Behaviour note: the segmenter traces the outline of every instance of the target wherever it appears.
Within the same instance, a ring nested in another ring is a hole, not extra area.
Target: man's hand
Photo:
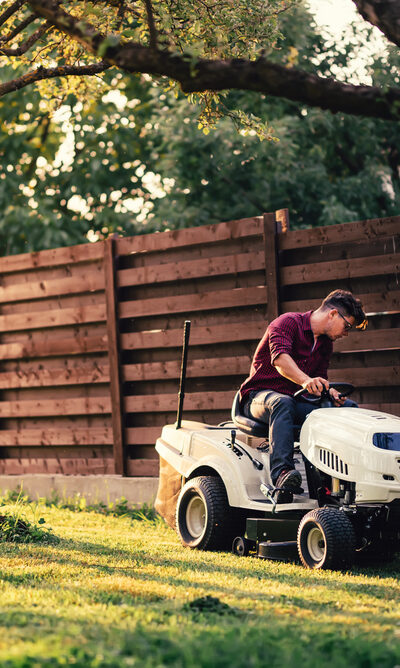
[[[313,394],[317,396],[320,396],[323,389],[329,390],[329,384],[328,380],[321,377],[316,377],[314,378],[309,378],[304,381],[301,385],[308,393]]]
[[[332,388],[331,388],[329,392],[333,400],[334,400],[335,406],[339,407],[343,405],[346,399],[345,397],[341,397],[340,393],[336,390]]]

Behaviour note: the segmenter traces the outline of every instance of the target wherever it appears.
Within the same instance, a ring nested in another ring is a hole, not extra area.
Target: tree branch
[[[34,14],[30,14],[19,24],[11,31],[6,35],[4,37],[0,37],[0,43],[5,44],[9,42],[27,27],[31,23],[36,20],[37,20],[37,16]]]
[[[92,76],[108,69],[111,65],[102,61],[101,62],[85,66],[62,66],[46,69],[41,67],[26,73],[20,77],[1,84],[0,85],[0,98],[8,93],[21,89],[37,81],[45,79],[68,76]]]
[[[336,112],[341,112],[368,117],[376,117],[388,120],[400,120],[400,89],[389,88],[384,90],[373,86],[358,86],[344,83],[273,63],[262,57],[255,61],[234,59],[226,60],[198,59],[194,65],[179,54],[164,50],[151,49],[140,44],[131,42],[121,43],[117,40],[110,40],[91,25],[65,12],[58,4],[57,0],[29,0],[29,3],[37,14],[52,22],[57,28],[82,44],[86,50],[94,54],[102,53],[103,60],[129,73],[146,73],[159,77],[164,76],[179,82],[184,93],[203,92],[207,90],[218,91],[229,89],[251,90]]]
[[[0,55],[4,55],[8,56],[13,57],[19,56],[27,52],[44,34],[48,30],[51,25],[48,21],[43,26],[36,30],[26,41],[27,42],[22,43],[20,47],[14,48],[0,48]]]
[[[362,17],[373,25],[379,28],[385,34],[387,38],[398,46],[400,46],[400,2],[397,0],[353,0],[353,1]]]
[[[155,49],[157,48],[157,30],[156,30],[151,0],[145,0],[146,11],[147,15],[147,20],[149,29],[150,37],[150,48]]]
[[[16,0],[11,6],[0,15],[0,26],[4,24],[16,11],[25,4],[26,4],[26,0]]]

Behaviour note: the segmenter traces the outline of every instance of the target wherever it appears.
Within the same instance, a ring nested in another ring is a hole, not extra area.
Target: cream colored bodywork
[[[230,446],[232,426],[222,429],[195,422],[183,421],[181,429],[177,430],[175,425],[166,425],[163,429],[161,437],[156,441],[156,451],[165,459],[181,474],[184,480],[194,477],[197,471],[205,467],[219,474],[225,485],[230,506],[255,510],[272,510],[273,503],[265,497],[260,490],[261,483],[271,484],[269,473],[269,455],[252,448],[246,444],[246,437],[236,430],[236,440],[239,445],[262,463],[263,469],[258,471],[246,455],[239,456],[233,452]],[[281,504],[275,507],[276,513],[289,509],[304,508],[311,509],[317,506],[317,502],[308,498],[306,489],[304,496],[296,496],[292,504]],[[302,458],[300,456],[296,467],[301,471],[304,483],[306,479]]]
[[[376,411],[357,408],[324,408],[312,412],[307,418],[301,430],[300,441],[301,450],[310,462],[319,470],[335,478],[356,483],[356,503],[387,503],[400,498],[400,452],[383,450],[373,445],[373,434],[378,433],[400,433],[400,418],[392,415]]]

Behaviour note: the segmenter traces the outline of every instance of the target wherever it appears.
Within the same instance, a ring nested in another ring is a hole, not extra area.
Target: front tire
[[[312,511],[306,514],[301,521],[298,529],[297,542],[300,559],[305,567],[311,569],[346,569],[352,565],[355,555],[355,533],[351,523],[344,513],[335,508],[323,507]]]
[[[224,485],[220,478],[209,476],[200,476],[187,482],[182,489],[178,499],[176,513],[176,529],[183,545],[192,548],[204,550],[214,550],[226,548],[230,543],[232,535],[232,512],[229,505]]]

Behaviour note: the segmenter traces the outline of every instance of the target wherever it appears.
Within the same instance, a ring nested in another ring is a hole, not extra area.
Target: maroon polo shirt
[[[289,312],[278,317],[270,323],[254,354],[249,376],[242,385],[240,389],[240,396],[243,401],[251,391],[260,391],[268,389],[292,396],[301,387],[280,375],[273,365],[274,360],[282,353],[286,353],[291,356],[299,368],[312,378],[318,376],[326,378],[329,362],[332,352],[332,342],[326,335],[322,335],[317,338],[314,346],[314,337],[311,327],[310,318],[312,311],[304,313]]]

